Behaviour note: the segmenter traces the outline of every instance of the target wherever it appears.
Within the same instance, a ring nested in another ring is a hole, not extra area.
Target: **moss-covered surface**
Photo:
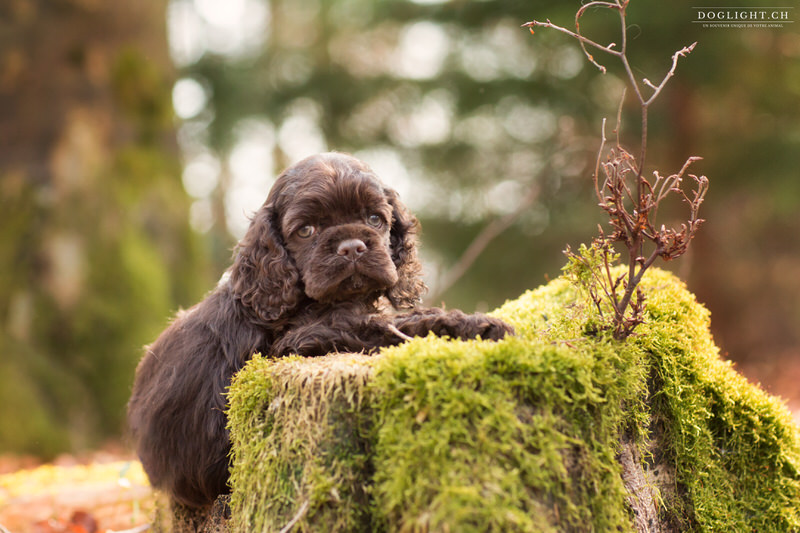
[[[419,338],[375,356],[341,355],[313,359],[253,360],[231,386],[230,428],[234,445],[232,512],[235,531],[277,531],[291,523],[296,531],[636,531],[638,498],[621,465],[621,455],[637,457],[649,480],[662,530],[701,531],[800,531],[800,437],[786,409],[720,360],[708,330],[709,314],[679,282],[666,272],[653,271],[644,280],[648,300],[647,321],[624,343],[591,332],[594,309],[571,283],[561,278],[504,305],[494,313],[514,324],[518,335],[498,343]],[[621,453],[627,441],[638,453]]]
[[[311,359],[292,357],[273,362],[259,357],[252,360],[247,371],[240,373],[231,392],[230,428],[236,452],[231,482],[236,488],[232,497],[234,512],[233,529],[240,531],[278,531],[296,516],[302,519],[296,531],[362,531],[368,528],[371,518],[369,491],[371,483],[371,444],[370,439],[371,411],[366,398],[371,370],[368,356],[347,354]]]

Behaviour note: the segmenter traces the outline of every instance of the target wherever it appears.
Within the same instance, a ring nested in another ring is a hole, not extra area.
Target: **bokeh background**
[[[574,40],[544,28],[533,35],[519,25],[534,18],[571,26],[579,1],[448,0],[3,0],[0,7],[0,451],[50,455],[93,448],[123,437],[124,408],[141,348],[156,337],[176,309],[194,304],[213,286],[230,261],[231,250],[282,168],[307,155],[324,150],[348,151],[367,161],[404,199],[423,222],[422,250],[433,303],[485,311],[560,274],[564,247],[590,241],[602,219],[590,183],[604,116],[614,123],[624,84],[618,64],[595,53],[610,70],[604,75],[586,61]],[[671,53],[697,40],[698,44],[651,109],[649,164],[663,174],[677,171],[689,155],[705,158],[692,168],[712,180],[703,215],[707,220],[686,257],[668,264],[712,311],[713,332],[724,354],[746,375],[800,408],[800,174],[800,21],[769,28],[708,28],[694,22],[699,2],[633,0],[628,10],[629,54],[637,76],[659,81],[669,67]],[[449,272],[481,230],[514,213],[520,213],[453,284]],[[618,18],[600,11],[588,14],[581,27],[599,42],[618,41]],[[629,97],[623,108],[622,143],[636,150],[639,135],[638,108]]]

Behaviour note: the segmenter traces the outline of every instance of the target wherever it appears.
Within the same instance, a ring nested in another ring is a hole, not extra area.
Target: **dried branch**
[[[565,268],[588,292],[602,319],[609,313],[615,338],[625,339],[643,319],[645,297],[638,285],[646,270],[659,258],[668,261],[683,255],[703,221],[698,214],[708,188],[708,178],[687,173],[690,165],[702,158],[690,156],[679,171],[666,177],[655,170],[653,183],[648,180],[643,172],[647,155],[648,110],[675,73],[679,59],[691,53],[697,42],[673,53],[671,67],[657,85],[644,78],[639,85],[627,57],[627,33],[626,10],[630,0],[615,0],[614,2],[594,1],[581,6],[575,14],[575,32],[549,22],[532,21],[522,25],[529,28],[540,27],[554,29],[575,38],[589,61],[605,74],[607,69],[596,60],[586,47],[591,46],[620,60],[641,109],[641,140],[639,158],[635,157],[621,146],[619,140],[622,100],[617,114],[617,141],[614,147],[606,150],[605,118],[602,125],[600,146],[593,176],[594,189],[599,205],[608,215],[612,233],[606,234],[601,228],[590,249],[582,246],[578,254],[566,249],[570,263]],[[603,8],[618,11],[620,19],[621,46],[599,44],[581,34],[580,20],[590,8]],[[688,217],[679,230],[655,225],[661,203],[674,195],[688,204]],[[618,257],[612,243],[622,243],[628,251],[628,269],[625,275],[613,277],[611,267]],[[687,192],[682,185],[687,175],[694,181],[693,188]],[[647,96],[643,93],[645,88],[652,92]],[[645,253],[646,244],[651,250]]]
[[[578,40],[581,44],[583,50],[589,61],[593,63],[602,73],[606,73],[606,68],[595,61],[593,57],[584,46],[587,44],[594,47],[602,51],[620,57],[621,53],[613,48],[616,46],[614,42],[604,46],[597,43],[596,42],[581,35],[579,31],[573,32],[565,28],[552,24],[549,19],[545,22],[535,21],[528,22],[522,25],[524,27],[529,27],[533,34],[533,27],[543,27],[557,30],[570,36]],[[579,26],[576,19],[576,27]]]
[[[605,74],[607,71],[606,67],[598,63],[585,46],[588,45],[619,59],[623,65],[629,84],[633,89],[642,108],[642,139],[641,150],[639,159],[640,167],[644,166],[646,155],[647,123],[647,110],[650,105],[659,95],[670,78],[674,75],[679,58],[687,56],[696,46],[696,42],[679,50],[672,55],[672,63],[671,67],[659,84],[655,85],[646,78],[642,79],[642,84],[653,91],[650,96],[645,97],[634,74],[627,57],[627,34],[626,11],[630,0],[617,0],[613,2],[596,1],[585,4],[576,12],[574,32],[554,24],[548,19],[544,22],[534,20],[521,25],[530,28],[532,33],[534,27],[543,27],[557,30],[578,40],[582,50],[589,61]],[[621,37],[621,47],[616,50],[616,44],[612,42],[607,45],[600,44],[582,35],[580,28],[580,18],[591,8],[605,8],[617,11],[620,17]]]
[[[645,105],[649,105],[660,93],[668,81],[674,74],[677,67],[678,59],[681,57],[685,57],[694,50],[698,42],[695,42],[690,45],[681,49],[673,54],[672,59],[672,66],[659,85],[655,86],[646,78],[643,79],[643,83],[655,91],[653,93],[646,102],[641,102]]]
[[[473,239],[458,259],[442,274],[438,278],[434,284],[433,290],[425,299],[427,304],[436,305],[443,294],[459,281],[468,271],[493,240],[507,230],[541,198],[541,176],[547,176],[559,172],[559,164],[554,156],[560,156],[569,161],[574,160],[573,154],[578,153],[590,152],[593,148],[589,139],[582,138],[578,140],[571,138],[568,146],[558,145],[546,158],[547,163],[537,174],[529,177],[521,200],[514,210],[489,222]]]
[[[492,221],[476,236],[461,256],[436,283],[436,292],[429,295],[427,300],[431,302],[435,301],[459,280],[463,276],[491,242],[498,236],[505,231],[526,211],[532,206],[539,197],[540,189],[535,181],[529,188],[523,199],[514,211]]]
[[[279,533],[286,533],[290,532],[295,525],[301,520],[306,513],[309,507],[309,500],[305,500],[297,512],[291,520],[281,529]]]

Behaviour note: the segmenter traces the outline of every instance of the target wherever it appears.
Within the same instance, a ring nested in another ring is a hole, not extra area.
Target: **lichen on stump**
[[[623,343],[597,331],[592,303],[565,279],[558,279],[503,306],[494,313],[514,324],[518,336],[499,342],[417,339],[374,356],[343,354],[318,358],[254,359],[236,378],[230,392],[230,429],[233,442],[232,497],[233,531],[358,531],[796,531],[800,530],[800,436],[784,405],[738,375],[730,364],[722,361],[708,331],[709,314],[674,276],[657,270],[646,275],[647,320]]]

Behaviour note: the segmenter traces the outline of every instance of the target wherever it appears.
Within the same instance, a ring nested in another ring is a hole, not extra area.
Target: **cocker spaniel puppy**
[[[487,316],[433,308],[413,310],[425,288],[416,251],[417,220],[406,209],[394,191],[384,186],[364,163],[346,154],[328,153],[307,158],[282,172],[239,244],[228,276],[201,302],[178,316],[148,349],[138,367],[128,410],[129,423],[138,453],[153,486],[168,492],[176,502],[193,508],[210,505],[219,494],[227,493],[229,440],[226,428],[226,390],[233,376],[255,352],[277,358],[289,354],[320,356],[335,351],[371,352],[429,332],[461,338],[500,339],[513,330],[504,322]],[[410,311],[394,314],[385,302],[395,309]]]

